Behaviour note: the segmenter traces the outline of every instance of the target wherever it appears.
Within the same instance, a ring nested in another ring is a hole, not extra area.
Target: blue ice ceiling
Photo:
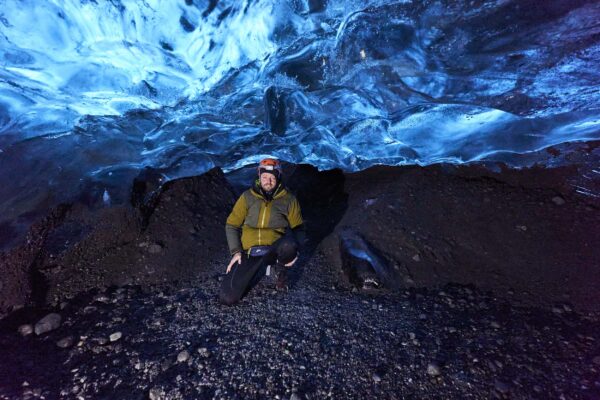
[[[422,164],[496,159],[510,162],[512,154],[527,153],[563,142],[593,140],[600,138],[600,4],[596,1],[453,1],[237,0],[135,0],[0,0],[0,214],[15,216],[54,202],[67,195],[92,189],[108,198],[146,166],[158,169],[167,179],[201,173],[216,165],[228,171],[253,162],[265,154],[326,168],[362,169],[374,164]],[[19,173],[18,185],[10,184]]]

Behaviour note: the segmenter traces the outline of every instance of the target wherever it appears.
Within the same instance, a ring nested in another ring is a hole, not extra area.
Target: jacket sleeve
[[[242,250],[241,236],[242,230],[242,226],[245,220],[248,210],[244,194],[242,194],[235,204],[232,211],[227,219],[225,228],[227,241],[230,253],[232,255]]]
[[[301,212],[300,206],[298,200],[294,197],[289,205],[288,212],[288,220],[291,229],[300,248],[304,247],[306,239],[305,225],[302,217]]]

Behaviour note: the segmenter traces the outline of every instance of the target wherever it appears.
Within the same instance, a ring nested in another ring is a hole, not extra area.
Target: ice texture
[[[201,173],[217,165],[230,172],[269,154],[294,163],[310,163],[321,169],[338,167],[351,172],[377,164],[400,165],[501,160],[510,164],[519,156],[565,142],[598,140],[600,129],[600,2],[578,0],[416,1],[272,0],[131,0],[0,0],[0,219],[19,216],[76,195],[119,202],[124,200],[116,188],[126,186],[144,167],[159,171],[165,180]]]

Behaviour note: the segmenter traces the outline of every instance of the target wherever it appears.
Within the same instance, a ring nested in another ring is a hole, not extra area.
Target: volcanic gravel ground
[[[295,267],[289,292],[275,292],[267,277],[237,305],[229,308],[218,303],[219,274],[198,283],[197,287],[178,290],[155,287],[144,290],[129,286],[85,293],[57,310],[63,321],[58,329],[42,335],[20,336],[16,316],[1,322],[0,398],[125,398],[129,399],[252,398],[310,399],[335,398],[435,398],[600,399],[600,320],[595,316],[576,314],[567,305],[548,310],[518,307],[469,287],[449,286],[436,290],[412,289],[395,293],[358,291],[339,281],[338,274],[326,268],[323,256],[319,253]]]

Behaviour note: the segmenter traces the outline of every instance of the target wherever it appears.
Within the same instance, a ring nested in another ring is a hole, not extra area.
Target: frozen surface
[[[167,179],[201,173],[216,165],[227,171],[255,162],[266,153],[292,162],[313,164],[322,169],[338,167],[351,172],[376,164],[419,164],[497,160],[518,164],[514,155],[524,155],[559,143],[600,139],[600,4],[596,1],[413,1],[269,0],[242,1],[0,0],[0,221],[25,215],[78,194],[106,203],[123,201],[123,189],[143,167],[155,168]]]

